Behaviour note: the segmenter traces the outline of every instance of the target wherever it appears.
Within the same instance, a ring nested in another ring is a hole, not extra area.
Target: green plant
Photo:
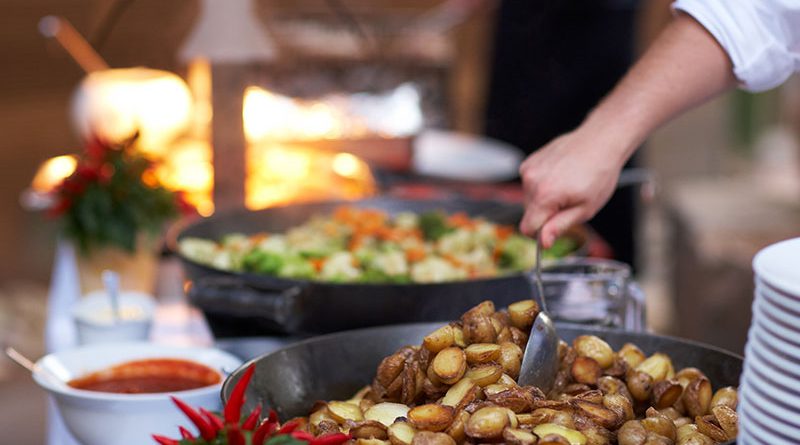
[[[79,158],[75,171],[60,184],[54,192],[55,203],[49,212],[51,216],[59,218],[62,222],[64,235],[75,243],[83,254],[93,249],[110,246],[117,247],[130,252],[134,251],[140,234],[156,234],[163,228],[163,224],[183,211],[192,211],[179,193],[169,191],[160,184],[153,172],[153,163],[136,150],[137,135],[117,145],[109,144],[96,138],[89,142],[86,148]]]

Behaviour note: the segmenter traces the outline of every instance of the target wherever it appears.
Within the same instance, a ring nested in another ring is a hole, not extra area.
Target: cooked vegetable
[[[466,435],[475,439],[491,439],[501,437],[504,429],[510,424],[510,416],[507,409],[499,407],[484,407],[473,413],[466,424]]]
[[[392,217],[383,211],[340,206],[329,216],[318,216],[283,233],[229,234],[217,241],[190,237],[182,238],[179,243],[179,251],[189,259],[219,269],[273,275],[290,278],[352,283],[416,283],[441,282],[498,276],[527,270],[534,265],[536,242],[513,232],[513,227],[495,224],[478,217],[474,218],[462,213],[448,215],[442,212],[430,212],[419,215],[405,212]],[[562,257],[574,250],[574,242],[559,241],[553,248],[543,252],[546,257]],[[513,325],[519,328],[527,318],[518,318]]]
[[[508,341],[510,330],[529,323],[532,307],[527,299],[512,305],[508,310],[497,310],[492,302],[486,301],[470,309],[460,319],[426,335],[421,346],[404,346],[381,362],[371,386],[361,390],[349,400],[317,404],[308,421],[307,430],[315,434],[349,432],[359,445],[412,445],[417,444],[450,445],[501,443],[523,445],[708,445],[734,439],[738,432],[738,418],[735,408],[738,396],[735,388],[725,387],[712,394],[711,382],[700,370],[686,367],[675,373],[670,356],[658,352],[648,357],[635,345],[627,344],[617,351],[597,336],[577,336],[572,346],[562,342],[559,351],[559,368],[554,389],[547,395],[533,386],[520,386],[514,379],[518,373],[525,344]]]

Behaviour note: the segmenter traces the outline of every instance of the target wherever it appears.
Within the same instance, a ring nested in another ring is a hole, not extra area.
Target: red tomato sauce
[[[127,362],[68,381],[69,386],[79,389],[102,392],[133,394],[152,393],[162,393],[189,390],[217,384],[222,380],[220,374],[207,366],[187,360],[159,358],[133,361]]]

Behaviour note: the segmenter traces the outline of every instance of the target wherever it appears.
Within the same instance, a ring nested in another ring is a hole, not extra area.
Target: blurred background
[[[25,203],[24,195],[40,165],[49,158],[79,151],[81,143],[70,120],[71,100],[85,74],[58,44],[38,32],[40,18],[50,14],[66,17],[112,67],[146,67],[171,71],[202,86],[203,73],[213,69],[235,87],[243,73],[262,87],[251,97],[265,99],[273,92],[301,98],[359,89],[365,85],[384,91],[414,81],[423,127],[436,127],[501,139],[529,152],[578,124],[587,111],[605,94],[671,18],[668,0],[582,0],[533,2],[412,0],[254,0],[253,20],[265,33],[257,61],[194,61],[192,30],[202,21],[200,0],[4,0],[0,26],[0,118],[3,216],[0,229],[0,343],[14,343],[33,357],[43,353],[43,326],[58,229],[56,223]],[[800,233],[800,81],[796,77],[780,88],[763,94],[733,92],[694,110],[658,131],[635,156],[634,164],[649,171],[647,186],[625,188],[592,224],[620,260],[634,264],[648,301],[648,326],[655,331],[692,338],[741,352],[745,341],[753,288],[750,261],[760,247]],[[208,152],[198,151],[201,160],[188,183],[196,185],[195,205],[206,215],[214,210],[207,185]],[[255,209],[304,197],[233,190],[228,197]],[[341,184],[343,197],[370,193],[370,185]],[[212,173],[221,180],[240,174],[234,162]],[[10,385],[16,371],[0,365],[0,385]],[[265,129],[254,128],[246,135],[251,145]],[[235,108],[248,100],[239,96],[226,98]],[[225,87],[215,84],[215,101]],[[241,68],[233,74],[225,68],[235,65]],[[23,423],[36,430],[35,419]],[[32,404],[42,400],[20,397]]]

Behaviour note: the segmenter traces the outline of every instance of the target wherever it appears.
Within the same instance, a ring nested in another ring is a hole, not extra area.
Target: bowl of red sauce
[[[169,398],[174,395],[192,405],[215,411],[221,410],[220,388],[227,375],[241,365],[241,359],[216,348],[170,346],[141,342],[128,343],[108,343],[88,345],[48,355],[37,361],[33,376],[36,382],[51,394],[67,427],[75,438],[84,445],[136,445],[153,443],[152,434],[176,436],[178,425],[186,425],[186,419]]]

